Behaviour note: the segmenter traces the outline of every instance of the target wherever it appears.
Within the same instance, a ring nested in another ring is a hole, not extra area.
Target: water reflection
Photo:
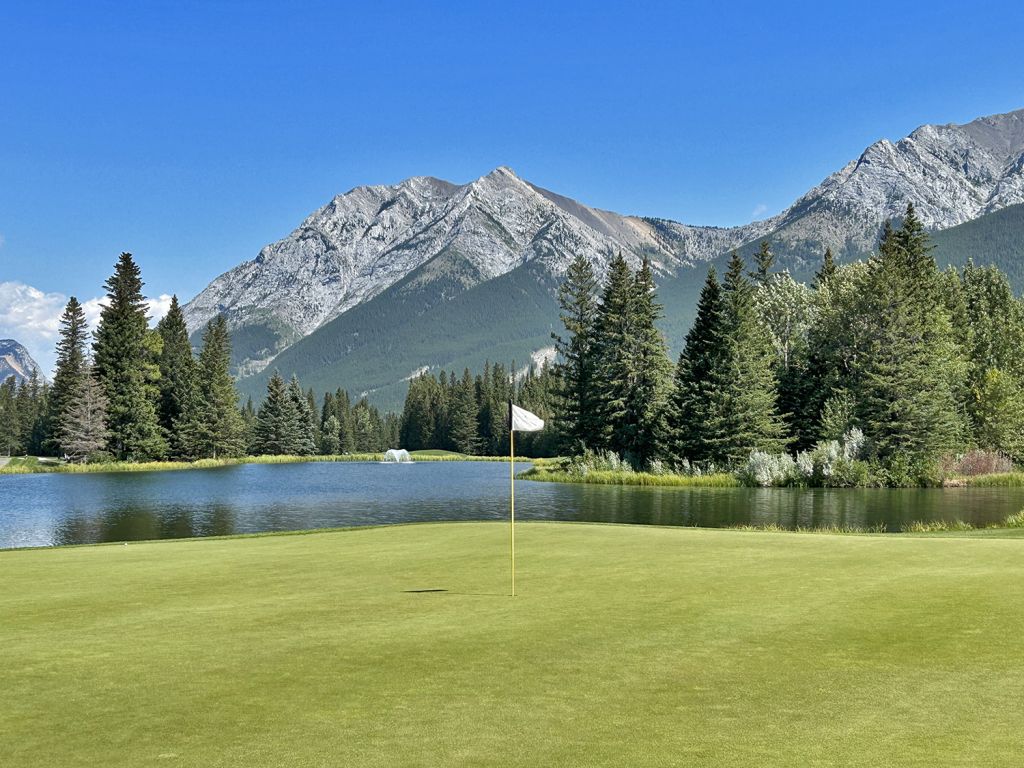
[[[335,464],[249,465],[204,471],[78,475],[0,476],[0,548],[220,535],[236,533],[423,521],[504,519],[507,515],[507,465],[492,463],[429,463],[395,465]],[[962,519],[979,526],[998,521],[1024,507],[1024,489],[797,490],[793,489],[690,489],[548,484],[522,481],[517,484],[517,514],[521,518],[714,527],[774,524],[786,528],[838,526],[897,530],[911,520]]]

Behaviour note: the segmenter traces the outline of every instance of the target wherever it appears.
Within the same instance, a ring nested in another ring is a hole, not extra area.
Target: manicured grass
[[[1024,625],[1024,541],[918,536],[842,536],[542,523],[517,527],[519,597],[507,597],[506,526],[492,523],[422,525],[299,535],[0,552],[0,728],[5,766],[671,766],[1018,766],[1024,749],[1020,704],[1024,667],[1019,661]]]
[[[739,487],[740,483],[733,475],[725,473],[696,476],[673,474],[656,474],[623,470],[591,470],[584,474],[564,471],[560,469],[543,465],[543,461],[536,461],[534,467],[519,475],[524,479],[548,482],[561,482],[606,485],[626,485],[676,487]]]

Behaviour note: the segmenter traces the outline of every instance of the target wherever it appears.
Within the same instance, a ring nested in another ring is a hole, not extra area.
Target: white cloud
[[[46,293],[32,286],[19,282],[0,282],[0,338],[12,338],[23,344],[49,378],[55,364],[55,346],[58,335],[60,317],[69,298],[62,293]],[[82,301],[83,309],[90,329],[95,329],[106,298],[97,297]],[[171,299],[170,295],[163,294],[153,299],[147,299],[152,326],[167,313]]]
[[[754,208],[751,214],[751,218],[754,220],[758,220],[766,213],[768,209],[766,204],[762,203],[758,203]]]

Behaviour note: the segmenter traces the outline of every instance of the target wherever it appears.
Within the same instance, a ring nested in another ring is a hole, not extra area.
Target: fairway
[[[543,523],[517,525],[518,598],[507,597],[507,526],[493,523],[459,523],[254,537],[0,552],[0,763],[11,766],[886,766],[1018,766],[1024,754],[1024,539],[820,535]]]

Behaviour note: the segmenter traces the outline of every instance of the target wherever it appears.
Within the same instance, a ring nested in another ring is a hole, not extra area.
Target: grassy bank
[[[300,456],[291,455],[277,456],[254,456],[218,459],[204,459],[193,462],[175,461],[141,462],[117,462],[86,464],[71,464],[52,459],[40,459],[36,457],[14,457],[6,467],[0,468],[0,474],[67,473],[176,471],[190,469],[207,469],[245,464],[270,464],[324,462],[354,462],[383,461],[383,453],[359,453],[359,454]],[[473,456],[444,451],[415,451],[410,454],[414,461],[507,461],[508,457],[495,457]],[[521,459],[525,461],[545,461],[543,460]]]
[[[1020,541],[745,533],[625,526],[526,524],[519,527],[519,598],[506,598],[506,527],[481,523],[413,526],[303,535],[2,552],[0,725],[6,762],[19,766],[247,765],[482,766],[759,765],[1016,766],[1024,747],[1019,710],[1024,668],[1015,662],[1024,628],[1024,563]]]
[[[566,471],[557,463],[537,462],[534,467],[519,475],[524,479],[546,482],[559,482],[607,485],[629,485],[642,486],[724,488],[729,487],[737,487],[741,484],[733,475],[724,473],[699,476],[693,476],[674,474],[657,474],[624,470],[589,470],[585,474]]]

